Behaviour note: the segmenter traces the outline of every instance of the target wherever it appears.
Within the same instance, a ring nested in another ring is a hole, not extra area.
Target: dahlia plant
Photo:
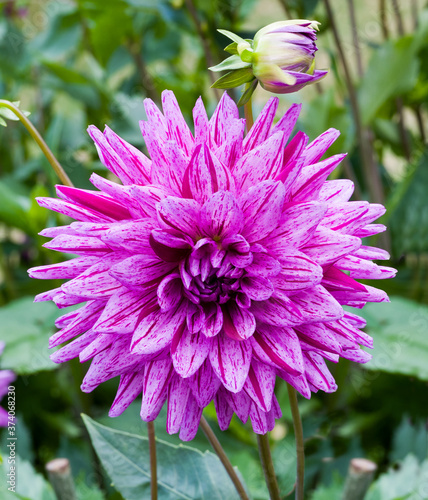
[[[295,391],[307,399],[316,391],[333,392],[338,388],[326,364],[344,358],[361,364],[369,360],[373,340],[363,331],[365,320],[345,307],[361,308],[368,302],[389,301],[385,292],[356,280],[392,278],[396,270],[371,262],[390,258],[385,250],[364,245],[361,239],[385,231],[385,225],[374,223],[385,211],[382,205],[350,200],[354,184],[346,179],[326,180],[346,155],[323,156],[340,133],[331,128],[310,143],[302,131],[292,135],[301,107],[295,104],[274,124],[279,99],[271,98],[253,124],[250,98],[254,87],[247,78],[245,119],[240,118],[237,105],[225,92],[210,119],[200,97],[193,110],[194,132],[188,127],[172,91],[162,93],[162,112],[150,98],[144,101],[147,119],[140,124],[149,157],[107,128],[102,132],[92,125],[88,130],[103,164],[120,182],[93,174],[90,179],[96,190],[75,189],[50,151],[27,119],[10,102],[3,105],[14,111],[27,126],[66,185],[56,186],[58,198],[38,198],[38,204],[76,220],[68,225],[44,229],[41,234],[52,239],[44,247],[77,256],[62,263],[29,269],[32,278],[68,280],[59,288],[37,295],[36,302],[52,300],[60,308],[82,305],[57,319],[58,331],[50,338],[50,348],[64,345],[50,356],[56,364],[78,357],[81,362],[92,360],[80,389],[87,393],[111,378],[119,377],[118,390],[108,415],[117,417],[137,398],[141,400],[141,419],[151,423],[166,405],[168,434],[177,433],[183,441],[192,440],[201,424],[229,472],[242,498],[249,498],[202,415],[204,408],[213,401],[221,431],[227,429],[234,413],[244,423],[250,420],[257,437],[271,498],[280,498],[271,465],[267,436],[282,413],[274,392],[278,378],[287,383],[295,428],[298,456],[297,498],[303,498],[303,439]],[[302,21],[272,25],[259,32],[253,41],[237,40],[227,48],[240,59],[228,63],[230,67],[251,64],[251,79],[258,77],[256,64],[277,65],[284,74],[285,91],[295,90],[323,75],[312,73],[315,47],[314,23]],[[280,62],[270,44],[287,44],[286,58]],[[153,426],[149,425],[149,442],[154,451]],[[151,469],[156,485],[154,452]],[[273,59],[262,56],[263,50],[271,51]]]

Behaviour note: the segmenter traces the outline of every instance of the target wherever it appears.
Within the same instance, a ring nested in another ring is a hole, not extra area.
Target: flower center
[[[240,288],[240,281],[244,273],[244,266],[252,261],[252,256],[247,242],[240,236],[231,240],[230,238],[221,242],[217,242],[210,238],[205,238],[197,242],[189,256],[180,263],[180,272],[184,288],[184,293],[193,303],[198,304],[202,302],[215,302],[223,304],[236,295]]]

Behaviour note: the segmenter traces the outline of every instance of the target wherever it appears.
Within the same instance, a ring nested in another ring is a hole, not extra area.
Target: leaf
[[[427,498],[428,470],[428,459],[421,464],[419,464],[416,458],[410,454],[399,464],[393,468],[389,469],[387,473],[381,475],[365,496],[365,500],[422,500]]]
[[[404,459],[407,454],[414,453],[420,461],[424,460],[428,455],[428,434],[425,423],[422,421],[411,423],[410,417],[404,417],[399,427],[395,430],[393,438],[392,450],[390,456],[390,460],[395,461]]]
[[[397,185],[389,202],[387,215],[388,219],[388,226],[392,236],[392,254],[397,258],[407,254],[422,254],[428,251],[428,234],[426,230],[428,218],[428,206],[426,202],[426,187],[428,184],[428,148],[423,153],[423,154],[416,158],[409,167],[406,177]]]
[[[359,312],[367,321],[366,332],[374,338],[373,359],[367,363],[363,367],[370,370],[376,370],[413,376],[423,380],[428,380],[428,337],[426,333],[428,329],[428,307],[400,297],[391,297],[391,303],[369,303]]]
[[[238,44],[241,43],[246,42],[246,40],[235,34],[227,30],[219,29],[217,31],[230,39]]]
[[[214,72],[233,70],[248,68],[252,65],[250,63],[242,61],[238,55],[232,55],[220,63],[215,66],[209,67],[208,69]]]
[[[61,64],[56,63],[47,61],[44,61],[43,63],[45,67],[49,70],[56,76],[66,83],[75,84],[87,84],[91,82],[87,77],[80,73]]]
[[[8,304],[0,309],[0,337],[6,344],[5,350],[1,358],[2,367],[12,369],[19,375],[27,375],[44,370],[53,370],[58,366],[49,359],[48,339],[55,329],[54,321],[64,311],[59,311],[52,302],[34,303],[32,297],[24,297]]]
[[[14,464],[7,464],[9,454],[6,450],[3,455],[3,464],[0,465],[0,496],[2,500],[55,500],[56,498],[53,489],[43,476],[35,471],[31,463],[17,456]],[[16,492],[8,491],[7,475],[13,465],[16,467],[17,476],[16,487]]]
[[[252,67],[231,71],[222,77],[217,80],[211,87],[214,88],[224,89],[233,88],[249,82],[256,78],[253,76]]]
[[[241,96],[237,104],[238,107],[241,106],[245,105],[250,99],[256,88],[258,84],[258,80],[254,79],[247,87]]]
[[[369,63],[369,65],[360,87],[358,97],[360,107],[361,117],[364,125],[369,124],[376,115],[377,112],[388,99],[411,90],[416,83],[419,66],[416,51],[417,45],[413,43],[413,37],[408,36],[395,41],[389,41],[380,46],[374,53]]]
[[[0,181],[0,221],[1,221],[12,227],[16,227],[28,233],[29,229],[28,211],[30,207],[30,201],[26,198],[18,194],[11,189],[11,187]]]
[[[175,446],[161,440],[157,439],[158,485],[158,500],[177,500],[181,499],[192,500],[206,499],[213,500],[238,499],[239,497],[230,479],[216,455],[209,452],[204,453],[184,445]],[[115,487],[126,500],[139,500],[150,497],[150,462],[148,441],[146,437],[112,429],[95,422],[86,415],[82,415],[85,424],[95,449],[105,469],[112,480]]]
[[[8,108],[4,107],[0,107],[0,116],[6,119],[14,121],[19,121],[18,117],[13,111]],[[19,108],[20,104],[20,101],[14,101],[16,102],[12,102],[12,104]],[[31,112],[22,110],[21,111],[25,116],[29,116]],[[8,125],[1,118],[0,124],[1,124],[5,126]]]

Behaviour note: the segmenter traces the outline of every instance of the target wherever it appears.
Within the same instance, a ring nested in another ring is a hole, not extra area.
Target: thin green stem
[[[247,134],[249,131],[252,127],[254,123],[252,108],[252,99],[250,98],[246,104],[244,106],[244,113],[245,115]]]
[[[51,165],[63,184],[72,187],[73,185],[71,181],[54,155],[37,130],[31,122],[19,108],[9,101],[5,100],[0,100],[0,107],[5,107],[14,113],[19,119],[21,121],[40,148]]]
[[[157,500],[158,496],[157,479],[157,466],[156,451],[155,430],[153,422],[147,422],[148,435],[150,455],[151,484],[151,500]]]
[[[257,439],[260,459],[261,461],[266,483],[269,493],[271,500],[280,500],[280,493],[275,472],[271,455],[269,443],[268,435],[267,433],[262,435],[257,435]]]
[[[201,428],[225,468],[235,487],[239,495],[242,500],[250,500],[234,468],[216,436],[215,435],[206,419],[202,416],[200,423]]]
[[[295,495],[295,500],[303,500],[304,496],[304,471],[305,467],[303,432],[302,424],[298,407],[297,393],[293,387],[287,384],[287,387],[289,398],[293,421],[296,444],[297,464],[297,475]]]

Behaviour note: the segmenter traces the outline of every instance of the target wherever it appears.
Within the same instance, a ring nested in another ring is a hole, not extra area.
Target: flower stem
[[[0,100],[0,107],[5,107],[14,113],[19,119],[21,121],[40,148],[51,165],[63,184],[72,187],[73,185],[71,181],[54,155],[37,130],[31,122],[19,108],[9,101],[5,100]]]
[[[261,435],[257,435],[257,439],[260,459],[261,461],[266,483],[269,493],[271,500],[280,500],[281,498],[272,460],[268,437],[268,433]]]
[[[254,123],[253,117],[252,106],[252,99],[250,98],[246,104],[244,106],[244,111],[246,123],[247,134],[252,127]]]
[[[304,452],[303,429],[298,407],[297,394],[294,388],[287,383],[287,387],[289,398],[293,421],[296,444],[297,464],[297,476],[295,496],[295,500],[303,500],[304,496],[304,467],[305,469],[304,460]]]
[[[156,451],[155,430],[153,422],[147,422],[148,435],[150,455],[151,484],[151,500],[157,500],[158,496],[157,485],[157,468]]]
[[[239,495],[242,500],[250,500],[246,492],[229,459],[221,445],[204,416],[201,417],[200,425],[205,435],[215,451],[226,470],[232,481]]]

